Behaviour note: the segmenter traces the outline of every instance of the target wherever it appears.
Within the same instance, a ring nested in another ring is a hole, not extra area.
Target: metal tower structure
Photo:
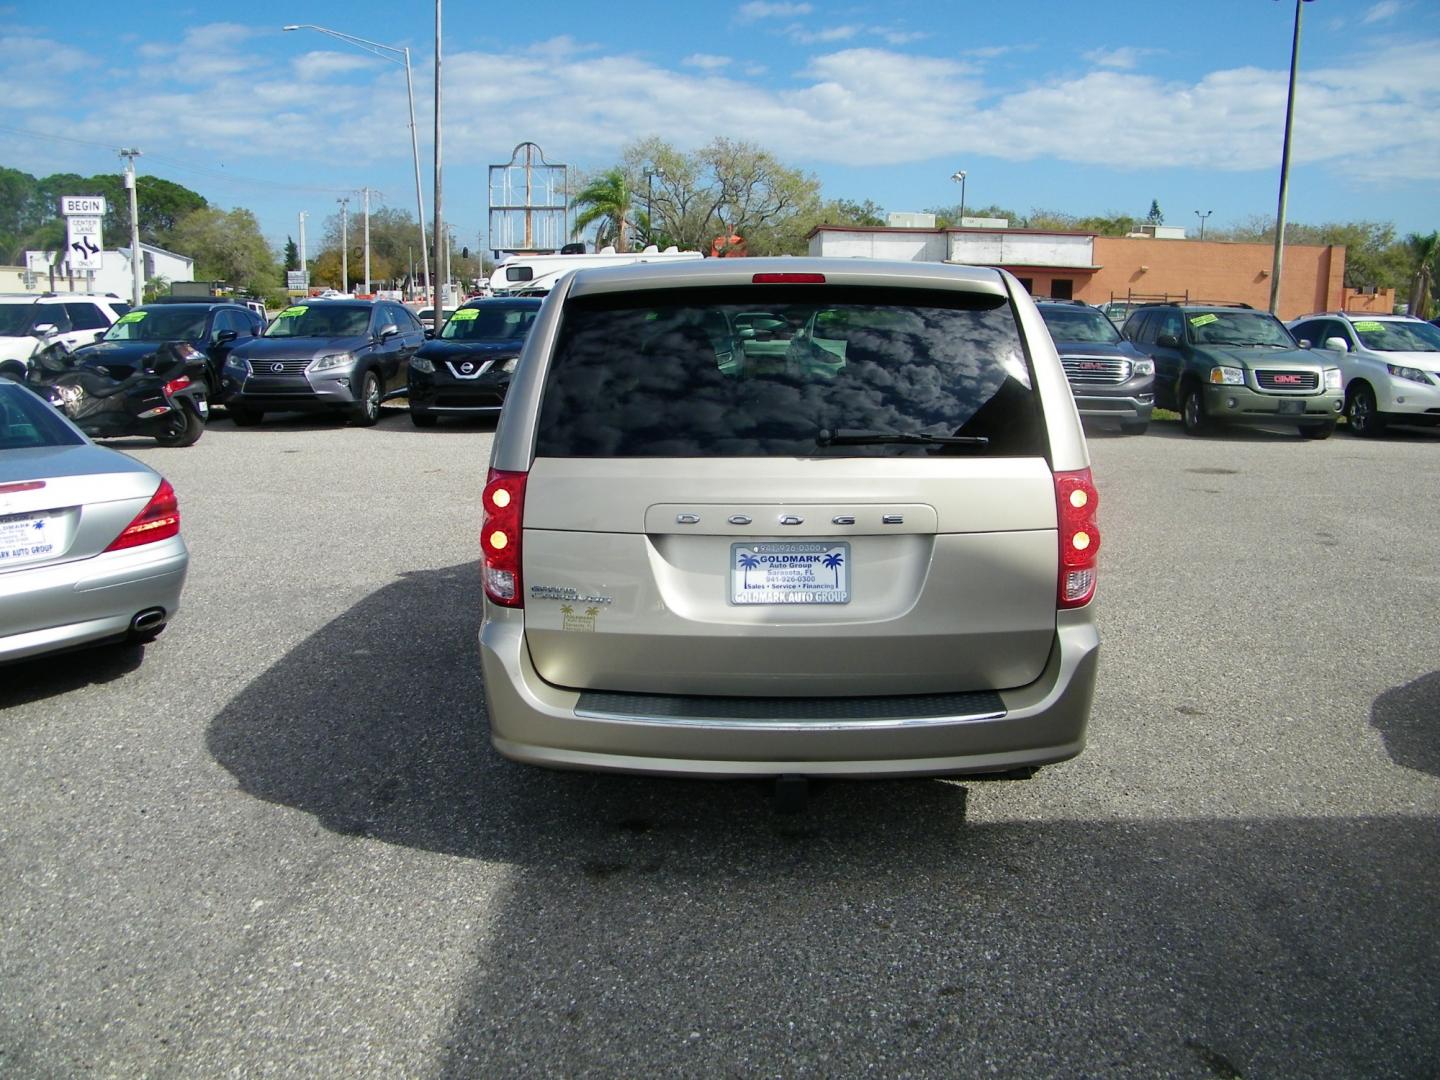
[[[539,145],[526,141],[515,146],[510,162],[489,165],[489,236],[492,253],[498,258],[505,253],[540,254],[557,252],[569,241],[569,207],[568,165],[547,162]]]

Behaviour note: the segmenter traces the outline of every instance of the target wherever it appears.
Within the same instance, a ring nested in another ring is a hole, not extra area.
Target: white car
[[[1440,426],[1440,328],[1412,316],[1329,312],[1304,316],[1287,324],[1302,345],[1332,356],[1342,371],[1348,424],[1351,434],[1366,437],[1381,435],[1389,424]]]
[[[16,294],[0,296],[0,377],[23,382],[30,357],[46,346],[59,342],[71,350],[93,342],[130,309],[130,304],[112,296],[73,294]]]

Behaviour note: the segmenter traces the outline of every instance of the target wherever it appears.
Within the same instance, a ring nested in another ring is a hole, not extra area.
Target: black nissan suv
[[[436,339],[424,343],[409,364],[408,395],[411,419],[416,427],[432,427],[440,416],[478,416],[499,414],[524,342],[543,302],[538,298],[503,298],[473,300],[453,313]]]

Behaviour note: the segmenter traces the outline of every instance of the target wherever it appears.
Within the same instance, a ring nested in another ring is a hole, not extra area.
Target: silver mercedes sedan
[[[22,385],[0,380],[0,663],[62,650],[111,642],[153,640],[176,612],[188,566],[188,550],[180,534],[180,515],[173,487],[154,470],[121,453],[96,446],[46,402]]]

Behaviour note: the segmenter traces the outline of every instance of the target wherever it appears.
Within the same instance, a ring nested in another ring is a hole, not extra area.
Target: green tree
[[[1431,318],[1433,295],[1432,289],[1435,261],[1440,248],[1440,232],[1433,231],[1428,234],[1408,234],[1405,239],[1405,245],[1411,258],[1412,272],[1409,300],[1409,313],[1423,319]]]
[[[598,225],[595,242],[597,249],[611,243],[618,252],[629,251],[628,235],[632,225],[631,186],[623,170],[618,167],[606,171],[588,182],[572,199],[572,206],[577,212],[573,234],[578,237],[592,225]]]
[[[819,182],[813,176],[784,166],[769,151],[750,143],[720,137],[693,153],[685,154],[657,138],[647,138],[625,147],[621,167],[629,192],[647,193],[646,171],[653,172],[653,224],[646,231],[659,242],[708,252],[716,239],[738,234],[745,240],[749,254],[803,254],[807,249],[806,233],[823,218]]]
[[[1027,228],[1027,218],[1014,210],[992,204],[984,207],[967,207],[965,217],[999,218],[1007,220],[1012,228]],[[925,212],[935,214],[937,227],[946,228],[958,225],[961,217],[959,204],[928,207]]]
[[[1315,225],[1288,223],[1286,231],[1286,244],[1344,245],[1346,249],[1345,285],[1352,288],[1372,287],[1402,290],[1410,283],[1412,266],[1406,245],[1397,238],[1393,224],[1387,222],[1358,221]],[[1264,215],[1253,215],[1228,229],[1208,231],[1207,235],[1219,240],[1274,244],[1274,219]]]
[[[287,272],[301,269],[300,264],[298,248],[293,238],[287,235],[286,245],[284,251],[284,270]]]
[[[1164,221],[1164,216],[1157,199],[1153,199],[1146,219],[1147,223],[1154,225],[1161,225]]]
[[[209,206],[193,211],[180,220],[174,229],[171,243],[174,250],[196,260],[196,280],[217,280],[260,295],[274,295],[278,290],[279,266],[251,211],[239,208],[227,212]]]
[[[860,202],[842,199],[825,204],[826,223],[867,227],[879,227],[887,225],[888,218],[884,209],[869,199]]]

